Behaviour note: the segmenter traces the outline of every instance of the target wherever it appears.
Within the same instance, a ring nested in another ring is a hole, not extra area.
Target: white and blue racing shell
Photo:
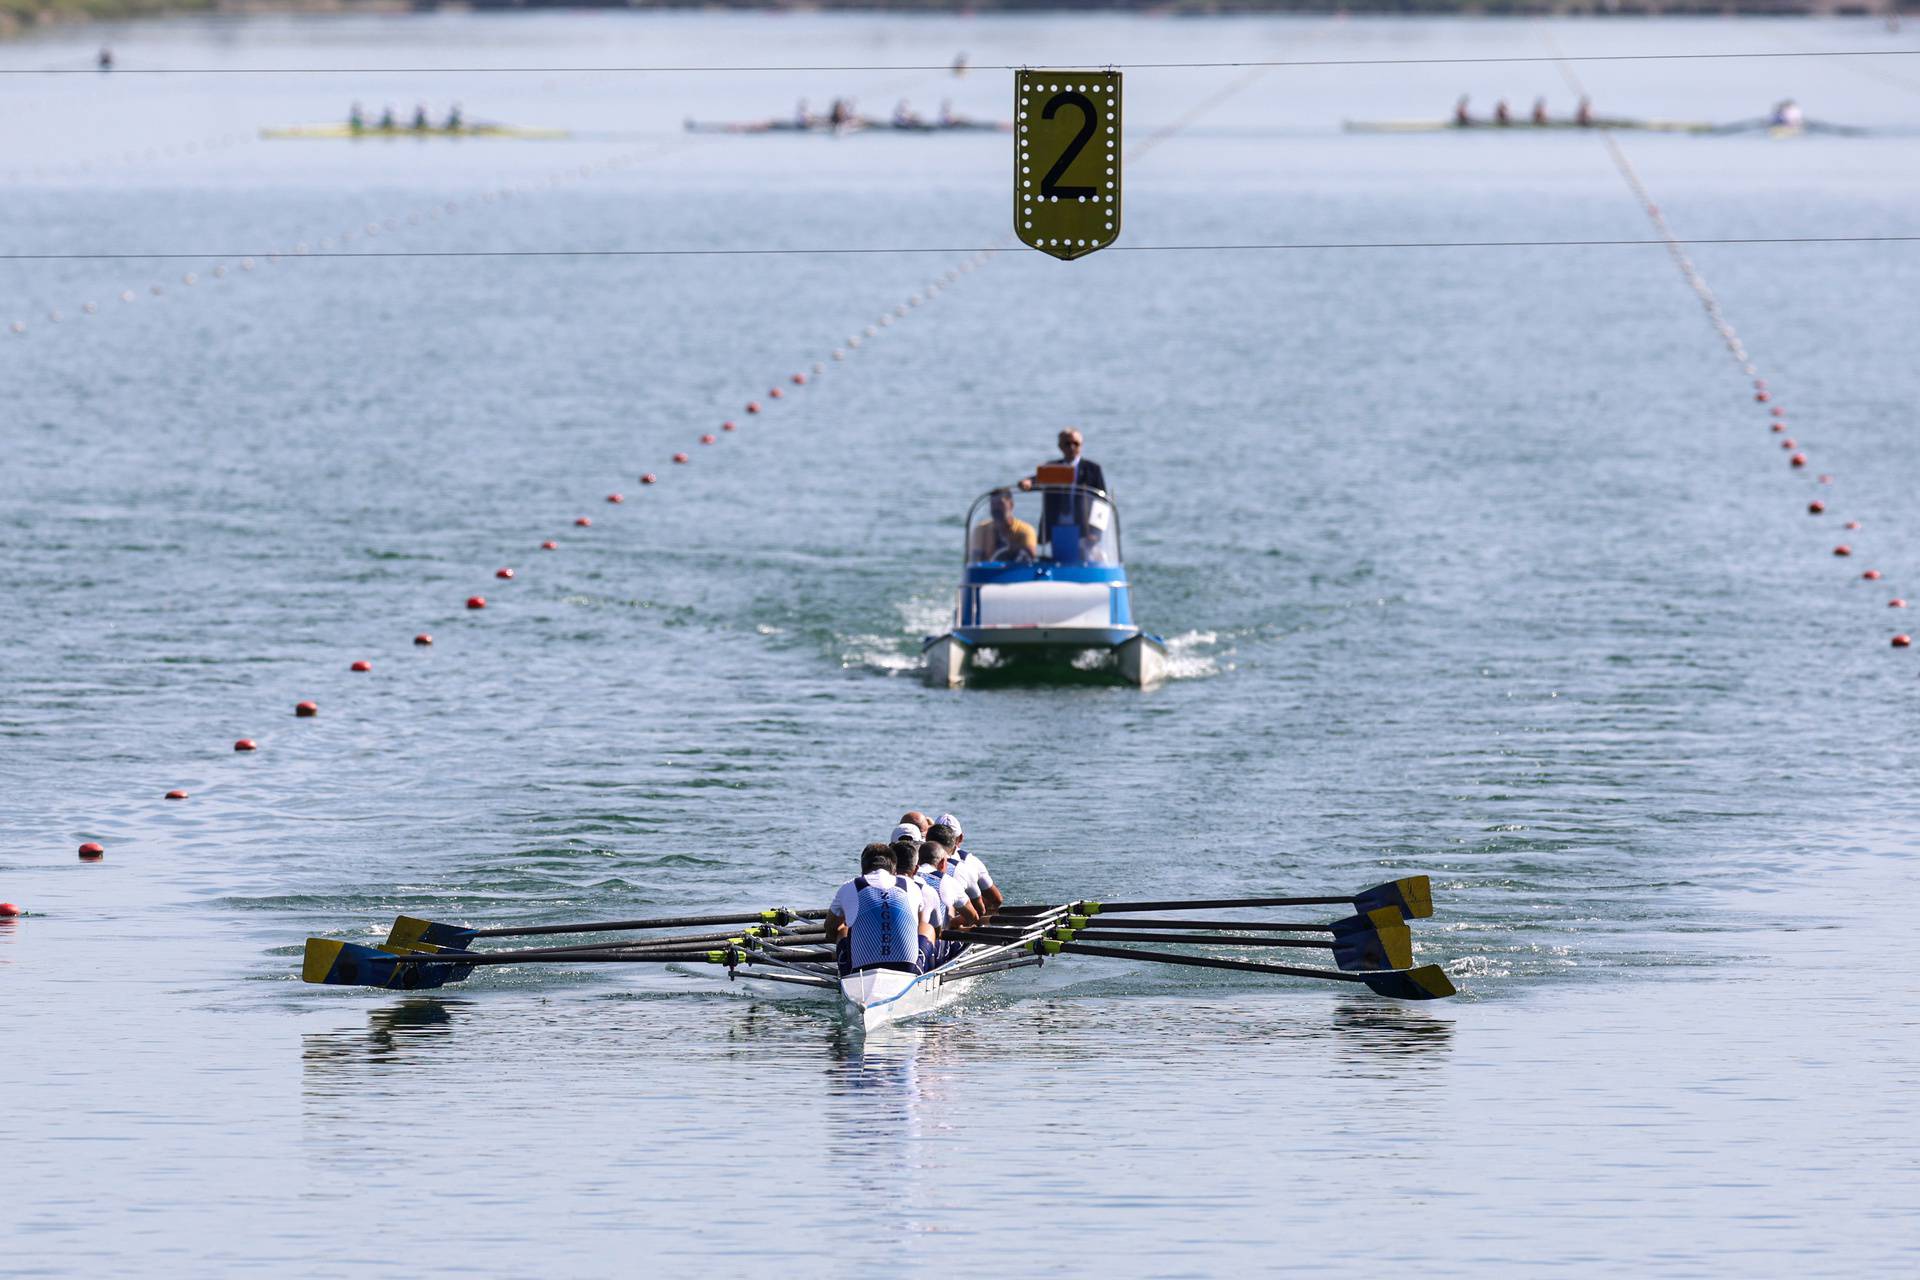
[[[925,911],[920,893],[911,881],[878,870],[844,884],[834,898],[830,909],[848,924],[848,972],[888,967],[917,972],[919,959],[919,922]]]

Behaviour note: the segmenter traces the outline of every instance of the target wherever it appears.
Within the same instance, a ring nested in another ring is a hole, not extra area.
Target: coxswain
[[[366,127],[364,111],[360,103],[357,101],[351,104],[347,122],[351,132],[357,134],[363,132]]]
[[[416,132],[426,132],[430,130],[431,126],[426,105],[422,103],[417,105],[412,119],[411,128]]]
[[[1575,115],[1575,122],[1578,127],[1593,127],[1594,121],[1590,97],[1584,95],[1580,98]]]
[[[873,969],[889,969],[911,973],[922,972],[923,941],[930,931],[923,895],[912,881],[896,874],[896,854],[889,844],[871,843],[862,850],[860,875],[841,886],[834,896],[825,917],[825,936],[835,947],[841,977]]]
[[[381,131],[394,131],[397,127],[397,120],[393,106],[389,105],[384,108],[378,126]]]
[[[449,109],[446,119],[445,128],[448,133],[460,132],[464,127],[464,121],[462,109],[460,103],[454,103]]]
[[[1505,98],[1497,101],[1494,111],[1493,120],[1497,126],[1510,126],[1512,122],[1510,110]]]
[[[1537,97],[1531,112],[1531,124],[1543,127],[1549,124],[1548,108],[1544,97]]]
[[[1454,110],[1453,120],[1456,127],[1467,127],[1471,125],[1472,121],[1469,110],[1469,95],[1462,95],[1457,101]]]

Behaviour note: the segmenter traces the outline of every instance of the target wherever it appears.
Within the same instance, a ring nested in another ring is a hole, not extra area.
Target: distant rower
[[[873,843],[864,847],[861,859],[862,874],[839,888],[828,910],[825,922],[826,937],[835,944],[840,976],[876,969],[890,969],[912,973],[922,972],[923,937],[931,930],[922,892],[912,881],[895,874],[897,864],[895,850],[888,844]]]
[[[1469,110],[1469,95],[1462,95],[1458,100],[1454,109],[1454,122],[1456,126],[1464,127],[1469,126],[1472,122]]]
[[[1591,100],[1588,96],[1583,95],[1580,99],[1575,115],[1575,123],[1580,127],[1592,127],[1594,123]]]
[[[1794,100],[1787,98],[1774,106],[1770,121],[1773,127],[1799,128],[1805,124],[1802,110]]]
[[[110,48],[102,47],[99,51],[97,57],[97,67],[99,71],[104,72],[111,71],[114,67],[114,56]]]
[[[1004,896],[996,886],[984,863],[978,856],[963,848],[964,832],[957,817],[950,813],[942,814],[928,833],[928,838],[941,843],[952,852],[948,873],[956,877],[970,902],[974,904],[983,919],[989,918],[1004,902]]]
[[[1497,101],[1492,121],[1499,126],[1508,126],[1512,124],[1511,114],[1508,104],[1504,98]]]
[[[1532,109],[1531,118],[1532,124],[1536,126],[1545,126],[1549,124],[1549,116],[1545,97],[1537,97]]]

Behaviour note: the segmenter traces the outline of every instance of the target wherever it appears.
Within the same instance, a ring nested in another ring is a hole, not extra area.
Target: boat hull
[[[1113,652],[1120,677],[1130,684],[1147,689],[1161,683],[1167,676],[1167,656],[1163,640],[1133,627],[973,627],[958,627],[952,632],[927,640],[924,645],[926,683],[937,688],[958,688],[965,684],[967,670],[976,648],[1057,654],[1065,658],[1091,650]]]

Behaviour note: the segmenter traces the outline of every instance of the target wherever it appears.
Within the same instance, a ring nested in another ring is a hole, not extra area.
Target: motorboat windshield
[[[967,516],[964,555],[968,566],[1033,564],[1118,566],[1122,562],[1118,511],[1106,493],[1086,486],[1041,483],[1029,491],[1000,487],[980,496],[972,505]]]

